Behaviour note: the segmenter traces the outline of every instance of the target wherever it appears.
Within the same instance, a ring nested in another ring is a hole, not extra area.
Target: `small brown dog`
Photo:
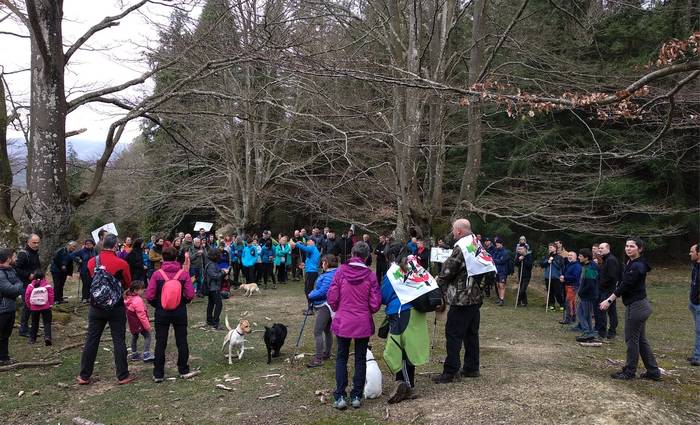
[[[228,360],[229,364],[232,364],[232,350],[234,346],[239,346],[238,360],[241,360],[245,350],[245,336],[251,332],[250,323],[247,319],[240,319],[236,328],[232,329],[229,324],[228,317],[226,315],[225,320],[226,327],[229,331],[226,336],[222,348],[223,351],[228,343]]]
[[[253,293],[259,293],[260,291],[258,285],[255,283],[252,283],[248,284],[241,284],[239,288],[240,289],[245,291],[244,297],[245,296],[249,297],[253,295]]]

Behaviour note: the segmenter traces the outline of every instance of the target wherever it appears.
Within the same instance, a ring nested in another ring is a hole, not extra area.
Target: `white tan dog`
[[[253,295],[253,293],[259,293],[260,291],[258,285],[255,283],[252,283],[248,284],[241,284],[239,288],[240,289],[245,291],[244,297],[245,296],[249,297]]]
[[[380,397],[382,393],[382,376],[381,371],[376,361],[370,348],[368,347],[366,355],[366,381],[364,389],[364,397],[368,399],[372,399]]]
[[[228,316],[225,317],[225,325],[229,331],[227,334],[222,347],[224,350],[228,342],[228,363],[232,365],[232,352],[234,345],[239,347],[238,359],[241,360],[245,350],[245,336],[251,332],[249,320],[243,319],[239,320],[238,325],[234,330],[229,326]]]

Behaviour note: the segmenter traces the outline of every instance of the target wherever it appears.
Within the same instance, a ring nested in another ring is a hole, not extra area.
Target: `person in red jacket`
[[[92,384],[92,375],[101,337],[106,325],[109,324],[111,334],[113,342],[113,348],[117,379],[119,384],[128,384],[134,380],[135,376],[130,374],[128,369],[127,352],[125,340],[126,328],[126,312],[124,303],[122,298],[111,310],[105,310],[93,305],[88,306],[88,327],[85,344],[81,358],[80,373],[77,379],[79,385]],[[124,290],[129,288],[131,281],[130,269],[127,262],[117,257],[117,236],[108,233],[104,238],[99,256],[99,265],[121,282]],[[88,261],[88,271],[92,277],[95,271],[95,256]]]

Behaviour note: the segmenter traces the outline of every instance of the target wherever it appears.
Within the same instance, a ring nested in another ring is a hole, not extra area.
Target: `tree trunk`
[[[10,164],[7,146],[7,127],[9,123],[5,99],[4,84],[0,78],[0,247],[9,247],[16,248],[18,243],[17,236],[17,227],[13,216],[11,204],[11,196],[12,180],[13,176]]]
[[[43,264],[47,264],[52,252],[65,243],[69,233],[69,226],[72,212],[66,178],[65,126],[67,111],[64,89],[64,71],[65,61],[62,42],[62,1],[49,1],[27,0],[27,13],[32,26],[31,61],[31,104],[30,137],[28,142],[27,187],[28,196],[22,221],[23,228],[28,233],[36,233],[42,236],[40,255]]]
[[[464,212],[463,201],[471,202],[475,200],[478,178],[480,173],[482,152],[481,106],[477,99],[468,105],[468,118],[469,122],[467,150],[467,160],[465,165],[459,199],[455,209],[454,217]],[[472,36],[472,48],[469,61],[469,85],[476,84],[483,66],[485,26],[485,8],[486,0],[476,0],[474,4]]]

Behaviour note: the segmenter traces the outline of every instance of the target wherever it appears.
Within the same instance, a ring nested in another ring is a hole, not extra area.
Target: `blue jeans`
[[[338,336],[337,339],[336,375],[336,389],[334,393],[335,400],[346,396],[346,388],[348,383],[347,370],[347,366],[349,354],[349,349],[353,338],[346,338]],[[353,378],[353,386],[350,397],[362,397],[364,389],[366,377],[366,355],[369,338],[355,338],[355,370]]]
[[[691,303],[689,305],[689,309],[691,312],[694,319],[695,325],[695,340],[694,351],[692,356],[695,361],[700,361],[700,304],[696,305]]]
[[[579,325],[582,330],[582,336],[589,337],[595,337],[597,334],[594,329],[592,320],[593,310],[595,307],[595,300],[587,300],[581,299],[578,304],[576,313]]]

